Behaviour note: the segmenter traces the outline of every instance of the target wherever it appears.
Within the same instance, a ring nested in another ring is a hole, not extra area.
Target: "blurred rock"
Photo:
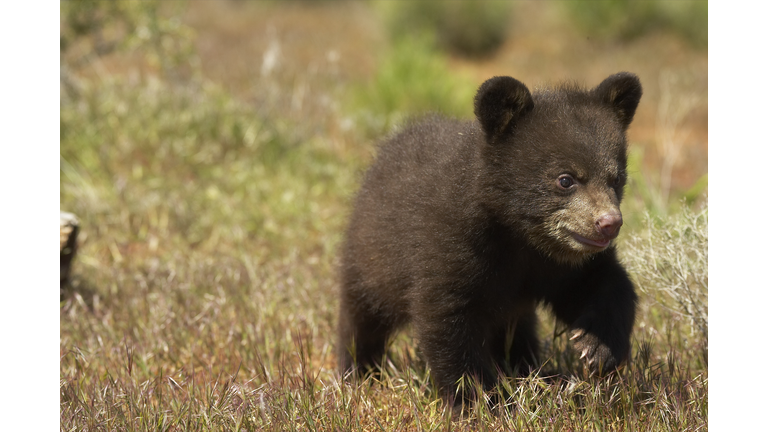
[[[77,218],[74,214],[61,211],[60,214],[60,260],[61,264],[60,273],[60,291],[68,284],[70,278],[72,262],[76,252],[77,246],[77,237],[79,230],[79,222]]]

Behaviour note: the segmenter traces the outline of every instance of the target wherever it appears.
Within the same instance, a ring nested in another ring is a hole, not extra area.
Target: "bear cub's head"
[[[627,176],[627,152],[626,131],[632,120],[642,94],[642,87],[636,75],[624,72],[609,76],[595,88],[587,90],[568,84],[531,93],[525,85],[511,77],[493,77],[481,85],[475,98],[475,114],[485,137],[482,146],[484,169],[481,175],[483,205],[493,213],[495,218],[516,232],[532,246],[558,262],[577,266],[592,256],[607,249],[618,234],[623,222],[620,205]]]

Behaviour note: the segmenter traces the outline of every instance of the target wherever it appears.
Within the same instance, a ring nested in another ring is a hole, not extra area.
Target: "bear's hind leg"
[[[339,369],[343,375],[352,371],[362,374],[380,365],[386,349],[388,339],[395,327],[391,320],[386,317],[363,309],[360,304],[350,307],[343,305],[339,318],[339,338],[338,353]]]

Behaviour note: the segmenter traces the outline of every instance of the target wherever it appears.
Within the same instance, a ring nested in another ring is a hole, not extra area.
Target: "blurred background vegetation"
[[[581,32],[586,35],[598,37],[605,40],[630,41],[658,32],[666,32],[682,38],[697,49],[706,49],[708,38],[707,20],[708,16],[708,2],[696,0],[666,1],[655,0],[645,1],[608,0],[577,0],[564,3],[570,15]]]
[[[433,112],[469,119],[478,85],[493,75],[512,75],[532,88],[569,79],[591,87],[618,70],[638,73],[645,91],[630,131],[630,181],[624,206],[626,223],[621,240],[626,262],[644,295],[636,333],[637,350],[657,376],[683,367],[685,374],[670,375],[645,390],[661,399],[675,377],[693,382],[689,395],[706,395],[707,333],[707,3],[703,1],[571,1],[567,2],[443,1],[217,1],[61,1],[60,189],[62,209],[79,215],[83,233],[73,281],[61,303],[61,429],[101,425],[209,430],[200,425],[276,427],[280,414],[293,421],[319,403],[336,427],[344,423],[344,394],[332,403],[312,399],[334,381],[336,253],[360,176],[374,156],[376,141],[397,129],[407,118]],[[561,339],[552,336],[546,346],[558,366],[578,364]],[[706,406],[682,403],[678,421],[706,424]],[[664,412],[639,409],[624,420],[654,423]],[[394,387],[370,397],[384,405],[407,395]],[[401,343],[394,351],[410,359],[413,344]],[[614,418],[599,410],[581,420]]]

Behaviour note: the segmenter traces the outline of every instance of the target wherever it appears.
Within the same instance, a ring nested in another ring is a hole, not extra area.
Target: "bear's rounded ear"
[[[530,92],[524,84],[512,77],[494,77],[484,82],[479,88],[474,101],[474,113],[487,136],[488,142],[493,143],[510,129],[520,118],[533,109],[533,100]]]
[[[616,112],[624,129],[628,127],[632,120],[642,95],[642,88],[639,78],[634,74],[626,72],[622,72],[610,76],[591,91],[599,100],[608,105]]]

